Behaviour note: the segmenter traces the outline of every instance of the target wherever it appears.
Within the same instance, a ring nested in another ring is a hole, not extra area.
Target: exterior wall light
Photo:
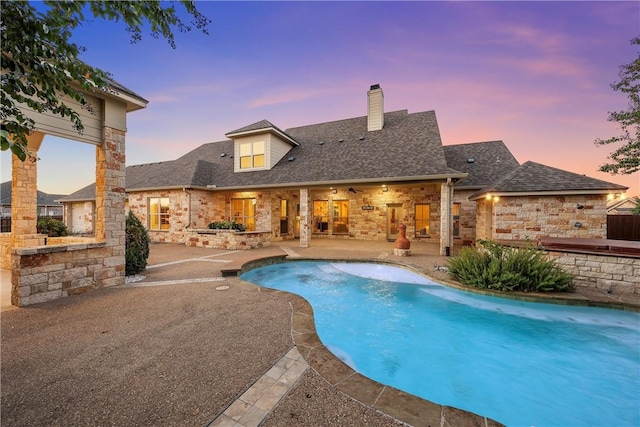
[[[337,189],[333,188],[331,188],[333,194],[337,194]]]
[[[578,228],[578,229],[582,227],[582,223],[580,222],[576,222],[574,225],[574,227]]]
[[[382,191],[384,192],[388,192],[388,187],[386,185],[382,185]]]

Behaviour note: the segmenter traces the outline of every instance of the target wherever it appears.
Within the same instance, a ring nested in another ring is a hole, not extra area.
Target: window
[[[244,225],[246,231],[255,231],[255,209],[256,199],[231,199],[231,212],[230,216],[234,222]]]
[[[313,225],[313,233],[328,233],[328,201],[324,200],[318,201],[313,201],[313,216],[314,220]]]
[[[264,141],[257,141],[255,142],[247,142],[239,145],[240,163],[240,169],[261,168],[265,166],[265,145]]]
[[[287,200],[282,199],[280,203],[280,235],[285,235],[289,234],[289,219],[288,208],[289,204]]]
[[[459,203],[453,203],[452,211],[453,221],[453,236],[456,237],[460,237],[460,208],[461,204]]]
[[[148,206],[149,212],[148,216],[149,226],[149,230],[169,230],[169,198],[150,198]]]
[[[428,237],[430,232],[430,204],[416,204],[415,209],[416,209],[415,216],[415,223],[416,237]]]
[[[348,233],[348,216],[349,200],[333,200],[333,233],[337,234],[344,233]]]

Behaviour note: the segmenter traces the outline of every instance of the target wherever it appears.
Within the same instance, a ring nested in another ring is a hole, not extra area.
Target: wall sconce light
[[[493,201],[496,202],[500,200],[498,196],[493,196]]]
[[[332,194],[337,194],[337,189],[333,188],[331,188],[332,192]]]
[[[584,209],[584,205],[582,204],[577,204],[576,208],[579,209]]]
[[[388,187],[386,185],[382,185],[382,190],[383,192],[387,192],[388,191]]]
[[[582,227],[582,223],[580,222],[576,222],[574,225],[574,227],[578,228],[578,229]]]

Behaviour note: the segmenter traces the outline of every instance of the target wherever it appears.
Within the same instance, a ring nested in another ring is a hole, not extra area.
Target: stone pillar
[[[96,194],[95,217],[95,237],[98,242],[105,242],[107,248],[111,248],[110,255],[105,261],[105,266],[115,267],[118,273],[116,277],[103,281],[103,286],[107,286],[124,283],[125,249],[125,161],[125,132],[104,126],[104,141],[102,145],[96,146]]]
[[[300,247],[309,247],[310,243],[310,226],[309,203],[309,190],[305,188],[300,190]]]
[[[12,218],[12,233],[14,236],[23,235],[32,235],[37,233],[37,153],[44,138],[44,134],[39,132],[33,132],[28,138],[27,157],[23,162],[16,156],[12,154],[12,195],[11,204],[12,208],[11,212]]]
[[[450,255],[453,247],[452,224],[453,185],[449,180],[441,184],[441,197],[440,246],[440,255]]]

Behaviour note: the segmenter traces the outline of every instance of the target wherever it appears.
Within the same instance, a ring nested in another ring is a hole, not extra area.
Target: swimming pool
[[[400,268],[378,264],[298,261],[272,265],[255,269],[243,274],[242,279],[262,286],[288,291],[302,296],[312,305],[318,335],[327,348],[363,375],[439,404],[452,406],[492,418],[509,426],[640,426],[640,314],[606,309],[530,303],[480,295],[452,289]]]

